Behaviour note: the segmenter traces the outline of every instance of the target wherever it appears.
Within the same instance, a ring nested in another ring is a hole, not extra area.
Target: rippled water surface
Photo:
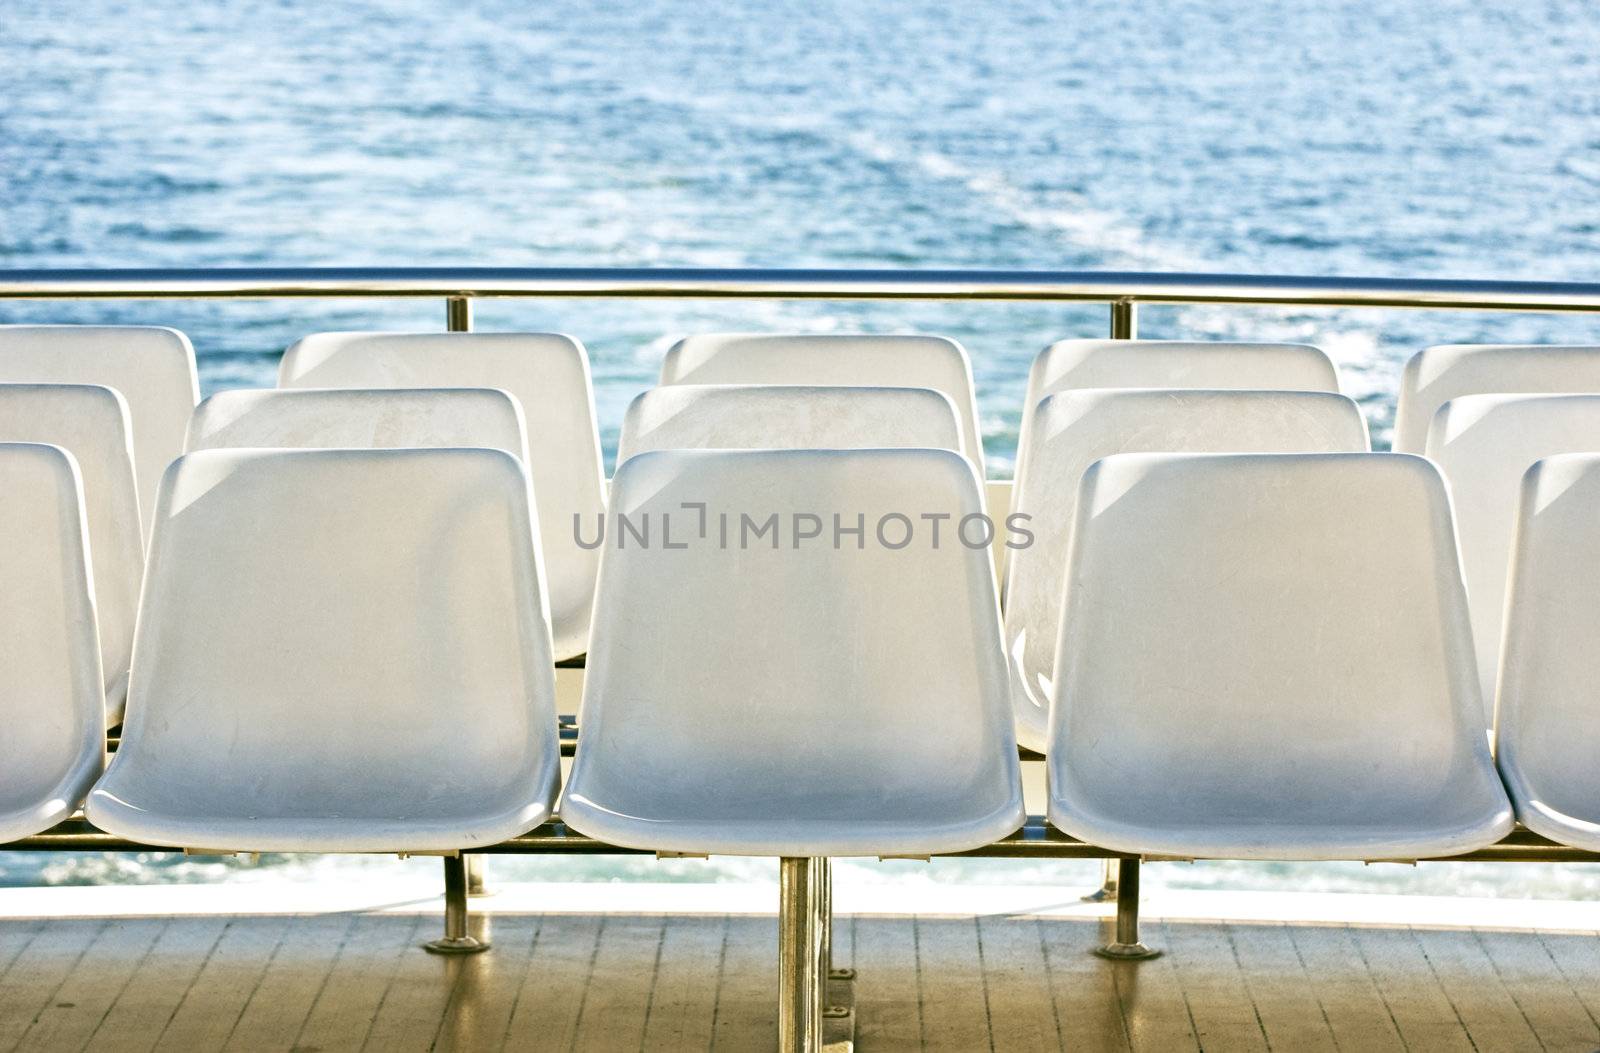
[[[11,0],[0,15],[0,267],[296,265],[603,265],[1047,267],[1595,280],[1600,269],[1600,20],[1586,0],[1260,3],[1252,0],[970,4],[567,3],[345,4],[42,3]],[[1050,339],[1104,333],[1104,308],[1029,305],[494,301],[478,307],[480,328],[555,328],[579,335],[591,351],[608,451],[627,400],[651,382],[665,346],[680,333],[711,328],[933,330],[959,337],[972,351],[991,463],[1008,470],[1028,360]],[[1308,340],[1330,351],[1385,442],[1399,363],[1432,341],[1600,341],[1600,322],[1583,317],[1166,307],[1143,312],[1142,335]],[[120,321],[179,325],[195,338],[204,390],[269,384],[283,346],[313,329],[443,327],[439,301],[241,302],[0,303],[0,321]],[[17,861],[0,858],[0,881],[18,879]]]

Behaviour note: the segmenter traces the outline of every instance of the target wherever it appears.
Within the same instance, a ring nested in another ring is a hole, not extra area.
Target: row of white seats
[[[96,827],[146,843],[229,851],[428,851],[483,847],[538,826],[555,810],[560,775],[552,655],[526,470],[515,456],[492,450],[205,450],[178,459],[161,485],[122,746],[102,777],[101,675],[79,478],[71,457],[54,445],[0,443],[4,578],[32,601],[22,613],[8,602],[0,651],[9,678],[45,704],[12,725],[0,842],[52,825],[83,800]],[[1119,454],[1095,462],[1082,480],[1050,722],[1049,818],[1063,832],[1116,851],[1192,858],[1405,859],[1451,855],[1490,845],[1511,831],[1512,810],[1486,741],[1449,499],[1435,466],[1415,455],[1353,454]],[[575,765],[559,805],[569,826],[615,845],[672,852],[792,856],[919,855],[974,849],[1016,830],[1024,814],[989,556],[922,536],[908,546],[604,548]],[[1588,642],[1600,622],[1600,454],[1543,459],[1524,483],[1501,692],[1498,764],[1522,822],[1557,841],[1600,851],[1600,792],[1591,692],[1600,664]],[[634,516],[674,514],[687,502],[781,515],[841,507],[875,518],[917,507],[960,518],[983,508],[977,476],[953,450],[650,451],[626,460],[614,481],[615,506]]]

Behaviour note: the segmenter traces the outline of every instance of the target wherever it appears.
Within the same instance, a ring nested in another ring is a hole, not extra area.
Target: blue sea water
[[[1600,265],[1600,22],[1587,0],[1372,2],[1013,0],[1005,4],[857,3],[470,3],[210,4],[9,1],[0,13],[0,267],[307,265],[939,266],[1131,269],[1594,280]],[[1055,305],[664,301],[485,301],[476,310],[479,327],[563,329],[589,347],[608,452],[627,401],[652,382],[663,350],[678,334],[705,329],[926,330],[957,336],[972,351],[987,449],[999,475],[1012,457],[1028,361],[1050,339],[1105,333],[1104,308]],[[1426,343],[1462,341],[1600,341],[1600,320],[1579,316],[1204,307],[1145,309],[1142,336],[1305,340],[1327,349],[1384,443],[1400,364]],[[0,303],[0,321],[111,321],[178,325],[195,339],[204,390],[272,384],[278,354],[299,334],[329,328],[443,328],[439,301]],[[112,880],[211,870],[159,860],[71,861],[67,867],[0,857],[0,880]],[[948,872],[1024,881],[1044,868],[951,862]],[[1288,868],[1284,881],[1367,882],[1370,871]],[[1600,896],[1587,872],[1571,868],[1536,880]],[[1266,882],[1274,868],[1189,871]]]

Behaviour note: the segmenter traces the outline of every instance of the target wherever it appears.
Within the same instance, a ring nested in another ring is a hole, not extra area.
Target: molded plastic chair
[[[530,474],[533,481],[551,609],[555,657],[561,660],[581,655],[586,647],[598,554],[579,545],[575,517],[588,524],[605,508],[603,470],[588,361],[582,345],[566,335],[530,333],[320,333],[302,339],[287,350],[280,368],[279,387],[386,388],[486,387],[503,389],[517,399],[526,423]]]
[[[1538,461],[1525,476],[1518,519],[1496,719],[1497,760],[1521,822],[1533,831],[1558,842],[1600,852],[1600,708],[1596,704],[1600,671],[1600,528],[1600,454],[1568,454]]]
[[[618,447],[618,463],[642,451],[669,449],[894,448],[915,447],[944,448],[962,452],[962,430],[954,404],[942,392],[923,388],[759,385],[684,385],[653,388],[634,399],[624,417]]]
[[[121,395],[106,386],[88,385],[0,383],[0,441],[48,443],[71,453],[82,481],[103,672],[107,727],[120,722],[126,693],[135,616],[144,562],[144,552],[126,405]],[[21,499],[5,493],[0,502]]]
[[[79,478],[71,455],[57,446],[0,442],[0,580],[6,584],[0,592],[0,716],[7,729],[0,737],[0,844],[41,833],[69,816],[78,806],[103,767],[105,719],[104,689]]]
[[[1413,356],[1404,367],[1398,397],[1393,446],[1397,452],[1423,453],[1433,417],[1446,402],[1465,395],[1504,393],[1575,393],[1600,392],[1600,346],[1518,345],[1442,345],[1427,348]]]
[[[1512,817],[1482,730],[1468,616],[1446,489],[1435,467],[1421,457],[1361,454],[1125,454],[1099,461],[1083,476],[1050,726],[1049,819],[1066,833],[1117,851],[1189,858],[1385,860],[1453,855],[1493,844],[1512,829]]]
[[[187,336],[174,329],[157,327],[77,325],[0,325],[0,381],[89,384],[109,386],[123,395],[128,407],[144,537],[148,541],[158,483],[168,463],[182,452],[185,428],[199,397],[194,351]]]
[[[474,447],[504,450],[527,462],[527,444],[522,415],[515,399],[502,390],[465,388],[405,389],[280,389],[224,391],[205,399],[192,416],[186,446],[187,451],[218,448],[409,448]]]
[[[964,450],[983,475],[983,449],[970,362],[966,351],[958,342],[941,336],[906,334],[774,334],[722,333],[693,335],[680,340],[666,353],[661,372],[661,384],[749,384],[925,387],[944,392],[955,405],[961,417]]]
[[[1036,414],[1033,452],[1017,485],[1011,513],[1027,515],[1033,543],[1010,553],[1006,575],[1005,633],[1019,743],[1038,752],[1046,748],[1049,703],[1066,581],[1065,574],[1082,473],[1097,459],[1122,452],[1357,452],[1369,449],[1365,422],[1356,404],[1344,396],[1326,392],[1133,389],[1087,389],[1057,393],[1042,400]]]
[[[1450,484],[1471,610],[1484,702],[1484,728],[1492,725],[1493,703],[1517,500],[1523,477],[1535,461],[1559,453],[1600,451],[1600,395],[1475,395],[1453,399],[1437,412],[1425,447]]]
[[[163,483],[138,628],[127,720],[120,750],[86,805],[89,819],[101,829],[147,843],[238,851],[345,852],[440,851],[483,846],[525,832],[548,818],[558,784],[558,751],[553,670],[525,471],[517,459],[499,450],[212,450],[186,455],[172,466]]]
[[[1037,355],[1030,369],[1019,430],[1016,477],[1021,478],[1030,446],[1038,402],[1055,392],[1091,388],[1159,388],[1293,390],[1338,392],[1337,368],[1326,354],[1312,345],[1255,342],[1070,339],[1056,342]]]
[[[949,523],[936,549],[920,513],[980,514],[978,482],[969,463],[950,450],[661,451],[636,455],[622,464],[612,483],[612,512],[655,530],[648,548],[612,523],[604,553],[575,763],[560,810],[565,823],[616,845],[667,851],[795,857],[925,854],[975,847],[1011,833],[1024,820],[989,554],[954,541]],[[861,514],[865,533],[835,542],[831,514],[853,529]],[[889,519],[884,542],[876,535],[881,516],[906,516],[913,535],[904,545],[905,523]],[[687,502],[705,502],[709,521],[703,538]],[[743,518],[758,526],[775,515],[774,533],[754,537]]]

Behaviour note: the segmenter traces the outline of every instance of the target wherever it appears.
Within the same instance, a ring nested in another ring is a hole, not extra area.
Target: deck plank
[[[270,957],[223,1050],[239,1053],[267,1049],[287,1050],[294,1047],[345,942],[354,929],[359,916],[347,914],[328,914],[295,918]]]
[[[1356,945],[1388,1007],[1402,1040],[1409,1049],[1473,1051],[1473,1046],[1455,1007],[1439,984],[1419,944],[1409,929],[1359,927],[1352,930]]]
[[[1044,918],[1039,920],[1039,933],[1054,1012],[1062,1042],[1069,1048],[1093,1050],[1131,1050],[1116,979],[1116,967],[1090,953],[1101,943],[1101,923]]]
[[[438,918],[425,915],[410,916],[362,915],[345,939],[295,1042],[296,1047],[329,1050],[357,1050],[363,1047],[401,958],[416,949],[424,920],[432,928],[438,924]]]
[[[853,966],[857,971],[856,989],[857,1041],[861,1049],[906,1049],[918,1047],[923,1039],[915,935],[910,918],[851,918],[850,927],[853,940]]]
[[[737,1051],[775,1048],[777,1041],[777,923],[773,917],[735,917],[729,919],[726,940],[722,948],[718,978],[712,1048],[725,1051]]]
[[[991,1016],[979,958],[977,918],[916,918],[914,923],[917,940],[918,979],[922,1011],[924,1049],[967,1051],[988,1047]]]
[[[222,917],[202,917],[170,922],[162,931],[85,1046],[85,1050],[130,1053],[153,1049],[233,919]]]
[[[670,917],[665,922],[660,953],[657,961],[655,985],[644,1027],[642,1048],[650,1050],[704,1050],[711,1046],[716,1008],[716,978],[727,927],[726,918]]]
[[[1551,977],[1553,961],[1541,940],[1526,935],[1479,929],[1474,933],[1499,978],[1546,1048],[1554,1050],[1578,1049],[1589,1050],[1600,1048],[1600,1027],[1584,1008],[1580,999],[1563,977]]]
[[[1056,1017],[1038,918],[989,917],[978,918],[978,934],[990,1014],[990,1048],[998,1053],[1016,1050],[1023,1053],[1062,1046],[1062,1037]]]
[[[16,1049],[33,1051],[80,1050],[86,1044],[167,923],[167,919],[138,918],[112,920],[102,927],[59,987],[16,1044]]]
[[[1544,933],[1537,937],[1551,959],[1561,977],[1579,1000],[1591,1021],[1600,1021],[1600,934],[1592,933]]]
[[[1540,1043],[1517,1005],[1500,980],[1491,961],[1472,931],[1426,929],[1414,929],[1414,934],[1440,984],[1462,1021],[1475,1048],[1482,1053],[1540,1048]]]
[[[665,930],[665,919],[660,917],[609,916],[599,942],[573,1045],[574,1050],[602,1052],[643,1048],[644,1029],[654,995]]]
[[[1172,954],[1167,949],[1161,926],[1145,923],[1145,939],[1164,952],[1160,958],[1135,962],[1106,962],[1114,983],[1131,1047],[1135,1050],[1165,1051],[1200,1048],[1199,1040]],[[1094,945],[1103,945],[1113,938],[1113,924],[1108,920],[1097,937]]]
[[[1200,1046],[1206,1048],[1248,1051],[1267,1049],[1266,1037],[1224,925],[1187,922],[1171,922],[1160,925],[1160,936],[1179,979]]]
[[[1390,1010],[1356,943],[1354,933],[1346,926],[1319,926],[1294,924],[1286,927],[1287,934],[1302,964],[1308,987],[1315,995],[1341,1049],[1389,1053],[1400,1053],[1406,1049]]]
[[[87,948],[93,943],[106,924],[104,920],[71,920],[51,923],[35,932],[11,963],[0,986],[0,1048],[9,1049],[15,1046],[69,975],[74,971]]]
[[[576,1031],[578,1016],[600,935],[601,917],[550,915],[542,919],[531,951],[532,957],[509,1018],[503,1048],[510,1050],[568,1050]]]
[[[451,996],[432,1048],[439,1053],[499,1049],[504,1041],[520,992],[536,962],[534,951],[542,919],[533,915],[503,915],[493,917],[487,926],[482,917],[474,916],[468,931],[491,942],[490,952],[453,959],[458,963]]]
[[[234,1029],[282,938],[287,934],[293,920],[290,916],[233,918],[157,1041],[157,1048],[179,1051],[223,1048]]]
[[[1229,924],[1223,929],[1231,946],[1266,1043],[1270,1048],[1331,1053],[1339,1048],[1320,1002],[1285,926],[1281,924]]]

